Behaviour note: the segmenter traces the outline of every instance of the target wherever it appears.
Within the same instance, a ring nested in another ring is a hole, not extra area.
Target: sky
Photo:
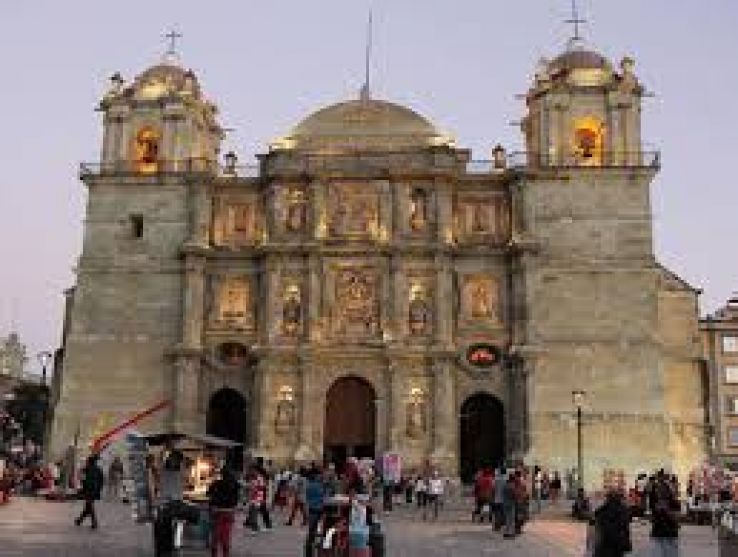
[[[163,35],[173,28],[184,34],[178,45],[183,64],[197,73],[206,94],[219,105],[223,125],[231,129],[222,151],[234,149],[245,164],[312,111],[330,103],[355,97],[363,80],[367,13],[373,9],[374,33],[372,67],[372,96],[408,105],[457,138],[458,145],[472,149],[474,158],[489,159],[491,147],[499,141],[511,151],[523,147],[519,129],[512,125],[523,115],[523,101],[517,96],[527,90],[539,58],[559,54],[571,33],[569,0],[218,0],[204,1],[182,0],[0,0],[0,168],[0,337],[15,328],[29,347],[31,372],[37,368],[35,353],[59,346],[64,290],[74,284],[74,267],[80,252],[86,197],[78,176],[78,164],[99,160],[102,127],[96,107],[111,74],[119,70],[128,80],[160,60],[166,48]],[[662,169],[652,185],[656,258],[700,290],[702,313],[716,309],[738,288],[738,190],[729,165],[738,159],[738,63],[738,1],[726,0],[579,0],[586,42],[617,63],[625,54],[635,57],[637,74],[653,95],[643,101],[643,138],[647,147],[662,150]]]

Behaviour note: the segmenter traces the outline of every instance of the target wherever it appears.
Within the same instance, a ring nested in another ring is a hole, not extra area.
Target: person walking
[[[316,467],[309,469],[306,486],[306,503],[308,515],[308,527],[305,545],[305,557],[312,557],[314,552],[314,548],[319,524],[324,512],[324,503],[326,496],[326,488],[320,470]]]
[[[515,473],[511,470],[505,482],[503,494],[504,538],[514,538],[516,535],[516,501],[515,478]]]
[[[657,474],[651,495],[652,515],[651,519],[652,525],[651,533],[652,545],[652,556],[657,557],[679,557],[679,531],[678,514],[680,506],[675,490],[662,469]]]
[[[307,524],[307,515],[305,506],[306,488],[306,480],[307,470],[303,467],[301,467],[298,473],[292,476],[290,488],[293,494],[293,501],[290,515],[286,524],[286,525],[291,526],[298,512],[301,514],[303,527]]]
[[[606,495],[605,503],[595,511],[594,522],[594,538],[593,557],[622,557],[632,550],[630,527],[630,513],[623,500],[623,496],[619,491],[611,490]]]
[[[492,500],[494,496],[495,479],[491,469],[485,466],[477,475],[474,486],[475,506],[472,517],[472,521],[479,519],[480,523],[484,522],[485,514],[490,522],[492,521]]]
[[[82,470],[81,495],[84,500],[84,504],[82,512],[75,522],[77,526],[81,525],[85,519],[89,516],[91,520],[91,529],[98,529],[98,522],[94,504],[100,498],[104,482],[104,476],[102,471],[98,464],[99,455],[93,454],[88,457],[84,467]]]
[[[119,457],[115,456],[108,469],[107,482],[107,496],[109,500],[117,501],[120,499],[121,487],[124,471],[123,463]]]
[[[436,469],[428,482],[427,501],[423,511],[423,520],[426,520],[428,507],[432,507],[434,521],[438,519],[439,509],[444,492],[444,480],[439,475],[439,473]]]
[[[504,495],[507,479],[505,466],[501,466],[497,469],[494,480],[493,499],[492,505],[494,520],[494,526],[495,530],[500,530],[505,522],[504,517]]]
[[[271,520],[267,506],[267,486],[266,479],[261,469],[256,467],[252,469],[248,486],[248,495],[249,499],[248,514],[248,519],[244,524],[250,526],[253,532],[257,532],[260,530],[259,523],[259,515],[261,515],[264,525],[264,530],[272,530]]]
[[[220,478],[214,481],[207,490],[207,494],[213,527],[211,545],[211,557],[217,557],[220,549],[222,557],[229,557],[234,516],[239,496],[239,484],[235,476],[229,468],[224,466],[221,472]]]

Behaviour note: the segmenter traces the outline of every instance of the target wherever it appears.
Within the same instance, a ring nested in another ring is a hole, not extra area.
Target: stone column
[[[294,459],[299,462],[317,461],[319,456],[314,446],[314,429],[313,427],[317,412],[314,410],[320,407],[316,400],[316,395],[314,387],[315,379],[315,367],[311,359],[301,357],[298,362],[300,378],[300,390],[299,427],[298,446],[294,455]]]
[[[453,333],[452,328],[454,319],[453,312],[453,294],[452,274],[449,256],[445,254],[438,254],[436,257],[436,275],[435,324],[435,333],[436,339],[440,347],[445,348],[452,346],[452,337]]]
[[[205,278],[204,274],[205,260],[203,256],[193,253],[186,253],[184,262],[185,268],[184,282],[182,346],[191,350],[199,350],[202,345],[202,338],[204,323],[204,294]]]
[[[263,337],[266,344],[273,344],[279,332],[280,316],[279,292],[280,284],[279,260],[275,254],[268,254],[265,259],[264,264],[265,290],[261,315]]]
[[[454,473],[453,466],[455,452],[452,446],[452,442],[454,438],[453,431],[456,426],[455,384],[450,363],[446,358],[438,358],[433,364],[433,450],[431,456],[434,464],[441,466],[446,473]]]
[[[202,426],[198,409],[200,373],[200,351],[179,350],[173,357],[174,387],[172,406],[172,428],[176,431],[195,433],[201,432]]]
[[[404,403],[403,397],[401,376],[398,361],[390,360],[387,367],[386,388],[387,390],[385,398],[388,407],[387,418],[387,441],[386,450],[393,452],[397,452],[401,446],[404,424],[402,421],[403,413],[401,407]]]
[[[407,336],[407,298],[404,287],[405,277],[403,270],[402,259],[397,255],[393,255],[390,260],[391,304],[391,320],[392,326],[391,333],[394,340],[400,341]]]
[[[321,277],[320,260],[316,254],[312,254],[308,256],[307,264],[308,270],[307,293],[307,312],[305,313],[307,321],[307,337],[312,341],[320,341],[322,333],[321,324],[321,290],[322,284]]]
[[[255,430],[255,438],[253,442],[253,446],[257,456],[267,456],[271,448],[270,413],[269,409],[271,404],[269,370],[265,361],[260,359],[254,370],[254,384],[255,406],[254,412]]]

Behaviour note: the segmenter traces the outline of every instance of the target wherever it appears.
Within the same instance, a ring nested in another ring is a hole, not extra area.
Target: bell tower
[[[526,96],[527,112],[522,123],[530,165],[538,166],[638,166],[644,163],[641,148],[641,99],[645,91],[634,74],[634,60],[628,57],[623,58],[617,71],[602,54],[585,48],[580,38],[576,37],[570,41],[566,51],[552,60],[541,59],[533,83]]]
[[[216,120],[217,107],[203,97],[198,81],[194,73],[179,66],[174,54],[170,52],[160,63],[149,68],[138,76],[128,85],[118,72],[111,77],[109,89],[100,103],[99,110],[104,114],[104,130],[101,160],[103,170],[149,174],[203,169],[217,161],[220,141],[223,133]]]

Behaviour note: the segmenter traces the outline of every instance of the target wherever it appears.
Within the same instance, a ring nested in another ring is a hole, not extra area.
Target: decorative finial
[[[179,60],[179,55],[176,48],[176,40],[183,37],[183,35],[172,29],[170,32],[164,35],[164,38],[167,39],[169,44],[164,57],[167,60]]]
[[[370,84],[370,70],[372,47],[372,41],[373,23],[372,12],[370,9],[369,13],[367,31],[367,38],[365,56],[365,80],[360,91],[360,100],[367,101],[371,99]]]
[[[573,34],[568,43],[569,48],[579,45],[582,41],[582,37],[580,33],[580,24],[586,23],[588,21],[581,18],[579,15],[577,0],[572,0],[571,3],[572,15],[571,19],[566,20],[565,22],[573,25]]]

